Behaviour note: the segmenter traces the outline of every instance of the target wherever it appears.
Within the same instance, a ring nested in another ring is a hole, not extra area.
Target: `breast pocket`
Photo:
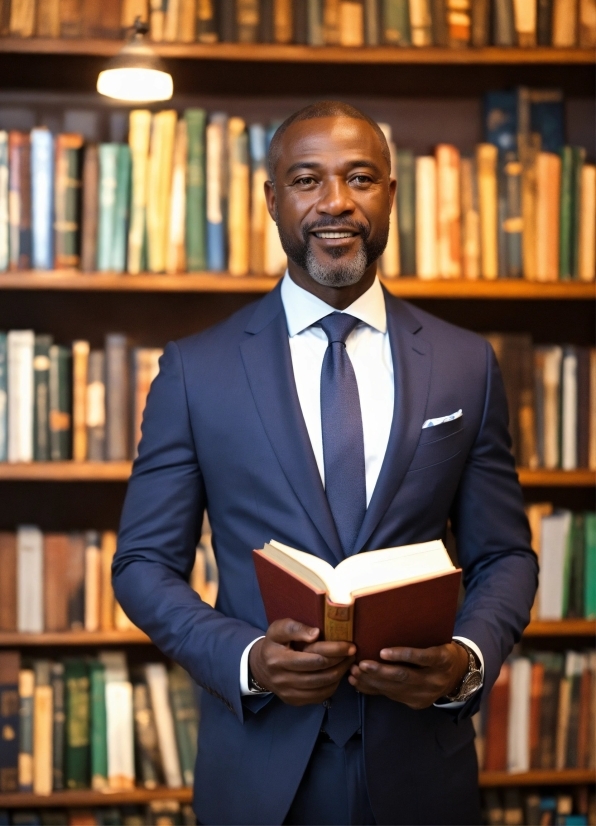
[[[438,464],[456,456],[463,449],[465,442],[465,427],[463,415],[456,419],[431,427],[422,429],[417,449],[410,465],[409,472],[420,470],[426,467]]]

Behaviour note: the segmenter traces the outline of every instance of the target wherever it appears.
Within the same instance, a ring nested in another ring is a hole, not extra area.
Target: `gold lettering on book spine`
[[[327,603],[326,606],[324,635],[326,640],[353,641],[353,612],[354,606],[343,606]]]

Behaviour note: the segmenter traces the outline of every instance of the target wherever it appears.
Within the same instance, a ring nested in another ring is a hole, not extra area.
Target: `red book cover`
[[[507,737],[509,706],[510,674],[510,667],[506,662],[501,668],[499,676],[494,685],[489,697],[486,724],[485,771],[505,771],[507,767]]]

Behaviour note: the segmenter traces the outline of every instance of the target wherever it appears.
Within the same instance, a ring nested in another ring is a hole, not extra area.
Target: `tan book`
[[[561,411],[560,406],[562,355],[562,348],[558,346],[544,347],[544,355],[542,379],[543,383],[544,429],[544,466],[548,469],[557,469],[560,464],[560,439]]]
[[[461,276],[461,236],[460,175],[460,154],[456,147],[446,144],[441,144],[436,147],[435,154],[437,169],[437,251],[438,275],[444,278],[457,278]]]
[[[252,173],[251,192],[250,233],[250,270],[254,273],[261,274],[265,272],[265,238],[267,222],[269,218],[264,190],[264,185],[268,178],[268,174],[264,161],[253,165]]]
[[[65,581],[68,597],[68,626],[70,630],[78,631],[84,628],[85,559],[85,552],[86,546],[85,535],[79,532],[71,532],[68,536],[68,558],[67,573]]]
[[[164,11],[163,0],[149,0],[150,39],[155,42],[162,42],[164,39],[164,33],[165,15]]]
[[[552,515],[553,507],[552,503],[547,502],[545,503],[533,503],[529,505],[526,510],[531,533],[531,545],[537,556],[540,565],[540,561],[542,526],[542,519],[546,516]],[[531,621],[539,619],[539,597],[537,591],[531,611]]]
[[[69,559],[69,552],[68,535],[60,533],[46,533],[44,537],[44,595],[43,599],[44,611],[44,630],[50,632],[66,631],[68,627],[68,598],[67,579]]]
[[[93,531],[86,534],[85,553],[85,583],[84,606],[84,627],[86,631],[93,632],[98,631],[100,627],[102,564],[102,554],[99,534]]]
[[[111,531],[106,531],[102,533],[101,544],[101,601],[100,620],[101,630],[105,631],[114,630],[115,599],[111,579],[111,567],[117,544],[117,536],[115,532]]]
[[[17,631],[17,558],[16,533],[0,532],[0,631]]]
[[[581,281],[594,281],[596,274],[596,166],[592,164],[584,164],[581,171],[580,203],[579,220],[579,251],[578,276]]]
[[[557,281],[559,274],[559,228],[561,173],[561,156],[553,153],[539,152],[536,163],[536,280],[544,282]]]
[[[479,214],[474,160],[470,158],[462,158],[460,162],[461,208],[461,218],[462,276],[467,279],[478,279],[480,275],[480,219]]]
[[[229,180],[228,224],[228,247],[229,251],[228,266],[230,274],[240,276],[247,274],[249,270],[249,247],[250,229],[249,222],[250,200],[250,171],[248,155],[248,137],[245,123],[242,119],[234,117],[228,121]]]
[[[152,124],[148,173],[147,210],[147,232],[149,271],[159,273],[165,270],[171,183],[172,177],[173,152],[177,118],[176,110],[165,110],[154,114]]]
[[[33,794],[46,796],[52,794],[53,782],[53,691],[50,684],[37,685],[34,690],[33,735]]]
[[[33,670],[28,668],[19,670],[18,690],[21,709],[26,705],[30,708],[34,701],[35,679]],[[26,752],[19,749],[18,762],[18,782],[21,789],[27,788],[31,789],[33,785],[33,775],[34,769],[33,756],[33,752]],[[33,709],[31,709],[31,724],[33,724]]]
[[[72,386],[73,400],[73,408],[72,452],[74,461],[85,461],[87,457],[87,416],[86,411],[87,389],[87,376],[90,347],[89,342],[82,340],[73,341],[72,350],[72,370],[73,382]]]
[[[353,2],[350,0],[341,0],[339,7],[339,39],[340,45],[348,47],[358,47],[364,45],[364,5],[360,2]]]
[[[134,387],[133,411],[134,425],[134,447],[136,456],[138,451],[138,447],[141,437],[141,429],[143,414],[151,384],[159,371],[159,360],[163,352],[161,348],[136,348],[133,353]]]
[[[579,46],[582,48],[592,48],[596,47],[596,0],[579,0]]]
[[[173,156],[173,166],[168,227],[168,238],[166,254],[166,273],[171,274],[186,272],[185,230],[186,226],[186,184],[188,145],[186,120],[182,117],[176,125],[176,132]]]
[[[12,0],[10,10],[10,16],[9,31],[11,36],[28,37],[33,37],[35,30],[35,0]]]
[[[81,245],[81,269],[85,272],[94,272],[97,268],[97,245],[98,211],[99,155],[97,144],[87,144],[84,151],[82,195],[82,222]]]
[[[147,180],[149,161],[149,154],[151,131],[151,112],[147,110],[134,110],[130,112],[129,123],[129,144],[131,152],[132,170],[131,203],[131,210],[128,240],[128,258],[127,271],[132,274],[138,274],[141,269],[143,247],[145,231],[147,199]]]
[[[415,183],[416,273],[419,278],[426,279],[436,278],[438,269],[437,258],[437,210],[436,159],[430,155],[415,158]]]
[[[537,161],[540,150],[540,136],[534,133],[518,135],[519,158],[522,165],[522,223],[523,227],[522,240],[522,258],[524,279],[536,280],[537,265],[536,256],[537,245],[536,222],[537,176]]]
[[[45,37],[56,38],[60,37],[60,4],[59,0],[38,0],[37,9],[36,36],[41,37]]]
[[[382,274],[386,277],[398,277],[400,274],[400,257],[398,223],[397,200],[397,191],[391,209],[389,231],[387,244],[381,258],[381,266]],[[397,164],[396,146],[392,140],[391,129],[389,125],[385,124],[380,124],[389,145],[391,160],[391,172],[392,176],[396,176]]]
[[[195,41],[196,21],[196,0],[180,0],[178,31],[178,42],[190,43]]]
[[[292,17],[292,0],[273,0],[273,17],[274,41],[277,43],[291,43],[293,34]]]
[[[59,0],[60,4],[60,36],[66,38],[74,38],[81,37],[82,33],[82,4],[81,0]]]
[[[409,9],[412,45],[420,47],[429,46],[433,46],[432,37],[432,23],[431,10],[429,0],[409,0]]]
[[[279,276],[284,272],[287,266],[287,258],[280,241],[277,226],[267,211],[265,219],[266,223],[265,228],[265,257],[264,268],[265,274],[272,276]]]
[[[552,17],[552,47],[572,47],[576,45],[577,41],[578,29],[577,0],[553,0]]]
[[[168,0],[165,14],[164,25],[164,31],[163,38],[164,42],[176,42],[178,34],[180,0]]]
[[[596,471],[596,349],[591,347],[590,354],[590,389],[589,412],[589,468]]]
[[[140,17],[142,21],[146,21],[149,19],[148,0],[123,0],[121,10],[121,25],[124,30],[131,28],[134,24],[136,18]]]
[[[529,47],[536,46],[537,6],[536,0],[513,0],[514,23],[517,40],[517,45],[521,47]]]
[[[482,143],[477,146],[476,155],[477,161],[481,251],[481,274],[483,278],[492,280],[498,278],[497,213],[497,147],[492,144]]]
[[[323,0],[323,23],[324,41],[325,45],[339,45],[340,39],[340,0]]]

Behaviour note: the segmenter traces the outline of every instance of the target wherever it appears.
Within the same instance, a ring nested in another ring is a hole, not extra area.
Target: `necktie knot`
[[[345,345],[347,338],[359,323],[359,319],[346,313],[335,312],[323,317],[317,324],[322,328],[327,336],[329,344],[339,342]]]

